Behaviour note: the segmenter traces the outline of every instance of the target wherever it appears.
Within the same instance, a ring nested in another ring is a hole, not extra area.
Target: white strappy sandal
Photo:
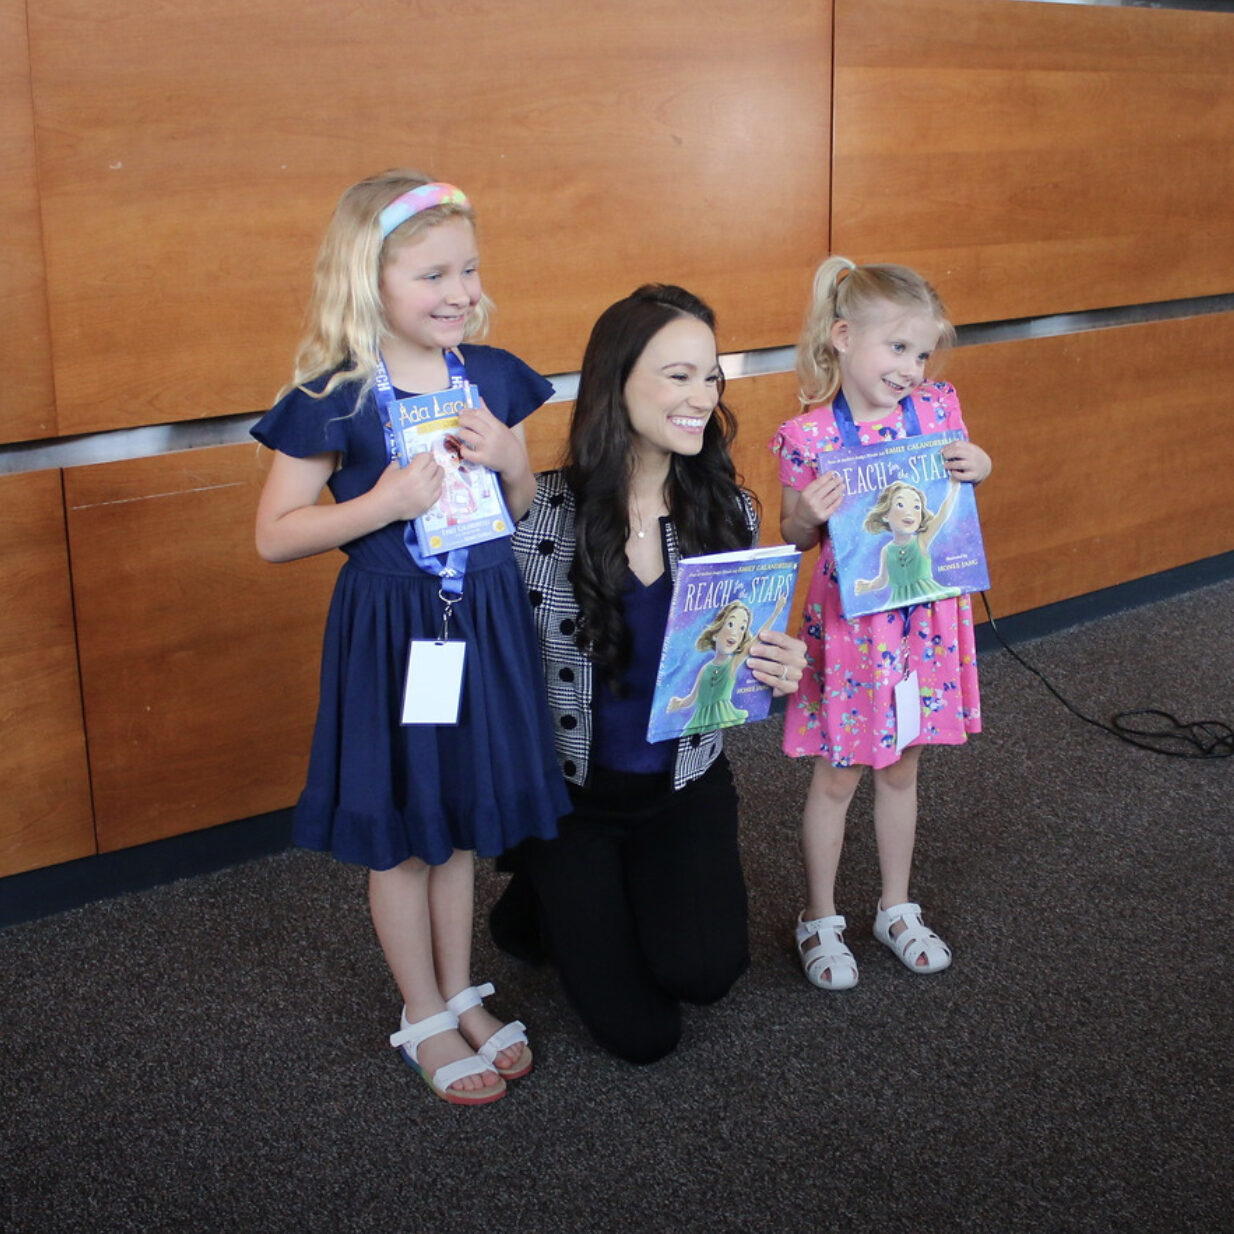
[[[505,1081],[523,1078],[532,1070],[533,1059],[524,1024],[515,1019],[501,1027],[476,1050],[479,1057],[491,1065]],[[482,1004],[485,997],[495,994],[495,988],[491,982],[478,986],[468,987],[447,1000],[446,1006],[456,1017],[460,1017],[467,1011]],[[524,1046],[519,1062],[511,1067],[503,1068],[496,1063],[497,1054],[517,1044]]]
[[[390,1037],[390,1045],[397,1048],[405,1061],[418,1072],[435,1094],[449,1104],[476,1105],[489,1103],[503,1097],[507,1090],[503,1079],[499,1078],[498,1083],[489,1087],[466,1090],[450,1089],[450,1085],[468,1076],[498,1071],[491,1063],[474,1054],[468,1057],[443,1065],[430,1076],[417,1059],[418,1048],[426,1040],[441,1033],[458,1029],[458,1015],[449,1009],[413,1023],[407,1020],[405,1007],[401,1017],[401,1030]]]
[[[873,929],[874,936],[897,955],[904,965],[915,973],[928,974],[945,970],[952,962],[952,953],[946,943],[924,924],[919,903],[907,902],[884,909],[880,902]],[[898,922],[903,922],[905,928],[897,934],[892,935],[892,927]],[[923,956],[927,963],[919,963]]]
[[[804,921],[800,914],[796,926],[796,943],[799,956],[807,979],[818,988],[836,991],[850,989],[858,983],[858,971],[855,957],[842,939],[847,920],[841,914]],[[811,939],[817,939],[813,946],[807,946]]]

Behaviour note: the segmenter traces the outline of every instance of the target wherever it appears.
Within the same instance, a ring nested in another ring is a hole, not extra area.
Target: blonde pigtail
[[[857,269],[855,262],[834,254],[822,263],[814,276],[811,301],[805,319],[797,351],[796,372],[799,383],[799,400],[807,406],[828,402],[840,385],[838,356],[831,338],[832,330],[839,317],[837,310],[837,295],[840,284]]]

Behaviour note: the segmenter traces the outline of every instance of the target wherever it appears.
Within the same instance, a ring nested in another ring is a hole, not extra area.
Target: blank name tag
[[[402,724],[431,724],[452,725],[457,723],[461,694],[465,648],[465,642],[458,640],[444,641],[412,640],[410,647],[402,714]]]
[[[921,704],[917,671],[915,669],[894,687],[894,699],[896,722],[896,750],[901,751],[919,735],[921,730]]]

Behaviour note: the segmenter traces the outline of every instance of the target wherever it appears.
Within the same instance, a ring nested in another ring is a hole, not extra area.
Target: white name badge
[[[410,647],[402,711],[402,724],[429,724],[452,725],[458,723],[466,642],[458,640],[445,641],[413,640]]]
[[[894,687],[894,702],[896,722],[896,746],[897,752],[901,751],[919,735],[921,730],[921,704],[917,671],[915,669]]]

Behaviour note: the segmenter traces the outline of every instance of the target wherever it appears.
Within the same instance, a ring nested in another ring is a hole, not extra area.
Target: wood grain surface
[[[978,501],[991,569],[991,599],[997,616],[1023,611],[1234,550],[1234,523],[1221,512],[1234,488],[1234,458],[1228,448],[1228,412],[1213,390],[1212,376],[1234,350],[1234,314],[1216,314],[1063,336],[958,349],[946,361],[945,375],[959,390],[971,436],[990,452],[995,464],[991,478],[978,489]]]
[[[0,608],[0,774],[0,877],[85,856],[95,850],[74,631],[60,472],[51,470],[0,477],[0,556],[5,568],[5,599]]]
[[[73,559],[83,689],[100,851],[107,851],[292,805],[302,784],[316,699],[321,634],[332,581],[342,560],[338,553],[275,567],[260,561],[253,545],[253,516],[262,473],[257,446],[222,447],[78,469],[65,473],[68,522]]]
[[[25,0],[0,0],[0,171],[0,320],[0,368],[5,378],[0,384],[0,443],[31,440],[55,435],[56,420],[34,139],[34,124],[27,40]]]
[[[1234,22],[1227,13],[965,0],[836,0],[832,232],[834,249],[858,260],[895,260],[919,269],[941,287],[955,321],[994,321],[1234,291]]]
[[[416,166],[463,186],[477,205],[485,285],[500,307],[493,339],[548,373],[575,369],[592,319],[607,304],[646,280],[678,281],[717,303],[730,347],[772,345],[794,333],[810,267],[827,246],[830,8],[807,0],[783,0],[772,23],[763,11],[732,0],[687,7],[658,0],[539,0],[532,6],[481,0],[446,6],[402,0],[303,1],[293,11],[273,0],[225,0],[206,6],[159,0],[104,7],[84,0],[31,0],[32,67],[61,433],[73,433],[261,409],[289,376],[316,253],[333,205],[347,184],[389,166]]]

